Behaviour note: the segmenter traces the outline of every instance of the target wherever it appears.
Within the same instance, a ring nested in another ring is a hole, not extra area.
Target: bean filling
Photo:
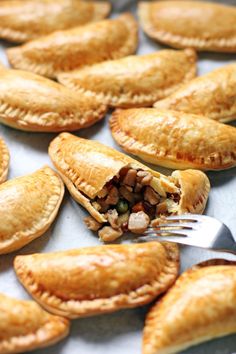
[[[109,242],[113,241],[119,237],[125,232],[129,231],[136,234],[143,234],[148,227],[151,221],[163,215],[175,214],[175,210],[180,198],[179,193],[166,193],[159,184],[157,178],[153,177],[150,172],[139,169],[124,167],[120,172],[118,177],[116,176],[104,186],[97,196],[92,202],[93,207],[99,212],[104,214],[107,220],[107,224],[102,224],[98,222],[90,216],[84,219],[88,228],[94,231],[98,231],[99,237],[103,240]]]

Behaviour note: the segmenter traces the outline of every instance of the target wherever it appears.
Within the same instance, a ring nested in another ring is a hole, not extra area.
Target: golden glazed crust
[[[59,176],[50,168],[46,166],[32,174],[22,177],[15,178],[0,185],[0,254],[4,254],[12,252],[22,247],[46,232],[54,220],[58,212],[64,193],[64,186]]]
[[[72,131],[87,127],[93,124],[105,116],[106,111],[106,107],[95,99],[90,98],[83,95],[78,95],[61,85],[50,80],[28,72],[16,70],[3,70],[0,76],[0,122],[18,129],[29,131],[43,132]]]
[[[134,18],[131,14],[124,14],[114,19],[106,20],[90,24],[63,31],[58,31],[49,35],[27,43],[18,47],[7,49],[8,59],[12,66],[16,68],[34,72],[41,75],[54,78],[61,73],[74,70],[106,60],[113,59],[117,59],[135,53],[138,44],[137,29],[137,24]]]
[[[0,12],[0,38],[15,42],[25,42],[58,30],[62,30],[85,24],[94,21],[101,20],[108,15],[111,7],[109,3],[105,1],[90,1],[64,0],[41,0],[37,1],[25,0],[6,0],[1,1]]]
[[[38,254],[27,256],[16,256],[14,264],[15,270],[19,279],[30,294],[44,307],[51,312],[71,318],[82,317],[114,311],[124,308],[130,308],[140,306],[151,301],[161,293],[165,292],[173,283],[178,275],[179,263],[179,254],[178,247],[174,244],[162,244],[154,242],[132,245],[114,245],[94,247],[47,254]]]
[[[187,271],[181,275],[175,284],[163,298],[152,308],[147,317],[144,329],[143,346],[142,354],[168,354],[180,352],[189,347],[208,340],[234,333],[236,332],[236,265],[221,265],[219,261],[219,265],[199,266]]]
[[[10,157],[8,149],[3,139],[1,137],[0,140],[0,183],[5,182],[5,181],[7,178]]]
[[[150,106],[155,101],[166,97],[178,89],[180,85],[195,77],[196,73],[196,55],[194,51],[190,49],[183,50],[185,51],[163,50],[155,53],[139,56],[132,56],[116,60],[109,61],[97,64],[80,70],[62,74],[58,76],[58,81],[81,94],[85,93],[89,96],[97,99],[102,103],[115,107]]]
[[[199,171],[189,170],[178,173],[177,178],[164,176],[124,154],[98,142],[79,138],[67,133],[62,133],[52,141],[49,147],[49,154],[55,166],[59,172],[68,189],[75,200],[86,208],[91,215],[99,222],[107,222],[106,217],[95,209],[91,203],[91,199],[95,198],[107,182],[111,180],[114,176],[117,176],[122,168],[128,166],[133,166],[148,171],[159,180],[160,188],[171,193],[178,193],[180,185],[180,200],[177,212],[179,214],[192,210],[192,212],[203,212],[207,200],[210,187],[209,182],[205,174]],[[194,185],[194,193],[198,188],[198,193],[193,194],[192,189]],[[183,205],[181,204],[183,200],[183,196],[185,196]],[[191,178],[188,182],[188,180],[191,174]]]
[[[228,126],[199,115],[187,114],[175,111],[162,111],[152,108],[139,108],[141,109],[118,110],[113,114],[110,123],[112,134],[117,143],[126,151],[135,155],[148,162],[170,168],[177,168],[182,169],[189,168],[193,168],[205,170],[220,170],[230,168],[236,166],[236,131],[235,127]]]
[[[187,83],[166,99],[156,102],[157,103],[153,106],[158,109],[171,109],[188,113],[201,114],[213,119],[225,122],[231,121],[236,119],[236,101],[235,97],[236,87],[236,64],[231,64],[226,66],[222,67],[200,77],[198,77]]]
[[[190,47],[200,51],[232,52],[236,52],[236,10],[234,6],[226,6],[218,4],[208,3],[197,1],[153,1],[149,2],[139,2],[139,15],[142,27],[149,36],[156,40],[176,48],[183,48]]]
[[[0,354],[6,354],[21,353],[35,349],[45,347],[54,344],[68,335],[69,329],[69,321],[61,317],[54,316],[46,312],[33,301],[26,301],[14,299],[0,293]]]

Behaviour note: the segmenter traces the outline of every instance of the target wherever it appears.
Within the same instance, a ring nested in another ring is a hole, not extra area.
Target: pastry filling
[[[143,234],[153,220],[163,215],[166,216],[176,214],[180,197],[179,189],[174,183],[170,181],[169,192],[164,189],[159,178],[154,177],[151,173],[137,168],[126,167],[120,170],[119,176],[116,176],[106,184],[91,203],[96,210],[105,215],[108,224],[102,224],[98,222],[91,216],[83,219],[90,230],[97,231],[100,238],[105,241],[113,241],[119,237],[125,232],[129,231],[138,234]]]

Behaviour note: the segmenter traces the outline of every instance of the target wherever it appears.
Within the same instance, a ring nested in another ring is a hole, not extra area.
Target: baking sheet
[[[73,321],[70,336],[56,345],[42,350],[37,350],[32,353],[59,354],[73,354],[77,353],[86,354],[102,354],[106,353],[119,354],[136,354],[141,353],[141,343],[144,320],[148,306],[130,310]],[[25,299],[30,298],[18,282],[12,268],[13,260],[16,254],[28,254],[38,252],[49,252],[79,247],[99,245],[99,240],[84,226],[82,219],[88,214],[82,208],[74,202],[67,191],[58,216],[48,232],[19,251],[10,255],[0,257],[0,291],[13,297]],[[52,166],[47,153],[47,149],[50,142],[57,134],[25,133],[0,125],[0,134],[6,140],[11,155],[9,179],[32,172],[46,164]],[[236,238],[236,168],[221,172],[208,173],[212,186],[209,202],[205,214],[218,218],[228,225]],[[186,354],[231,354],[236,351],[236,334],[197,346],[184,352]],[[181,247],[181,270],[185,269],[196,263],[210,258],[221,257],[232,260],[234,256],[188,247]],[[199,55],[199,75],[203,74],[235,60],[236,55],[204,53]],[[97,140],[119,149],[112,139],[108,126],[109,114],[106,119],[90,128],[76,133],[79,136],[86,138]],[[136,11],[136,1],[128,0],[114,0],[112,16],[124,11]],[[140,29],[140,45],[138,53],[148,53],[163,48],[145,36]],[[7,65],[7,61],[4,51],[7,44],[0,41],[0,60]],[[171,173],[171,170],[155,168],[165,173]],[[236,6],[236,0],[226,1]]]

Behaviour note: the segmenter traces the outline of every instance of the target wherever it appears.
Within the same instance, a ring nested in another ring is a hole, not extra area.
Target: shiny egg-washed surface
[[[79,353],[88,354],[102,354],[106,352],[114,354],[140,354],[144,320],[148,306],[135,309],[123,310],[115,313],[88,318],[75,320],[72,324],[70,337],[52,347],[34,351],[33,354],[75,354]],[[87,212],[73,201],[67,192],[57,218],[47,233],[34,241],[19,251],[10,255],[0,257],[0,292],[19,299],[26,299],[30,298],[17,280],[13,268],[13,260],[16,254],[44,253],[65,250],[72,248],[99,245],[100,243],[96,236],[92,234],[82,222],[82,218],[87,216]],[[9,178],[14,178],[18,176],[29,174],[47,164],[52,167],[47,151],[49,144],[57,134],[27,133],[19,131],[0,125],[0,134],[6,142],[9,148],[11,156]],[[236,167],[227,171],[206,173],[211,181],[212,188],[206,214],[220,219],[228,225],[236,238],[235,198],[236,188]],[[236,334],[224,338],[215,340],[189,349],[181,354],[233,354],[236,350]],[[200,75],[204,74],[229,63],[235,61],[235,55],[225,54],[214,54],[204,53],[199,55],[198,70]],[[119,149],[112,138],[108,125],[109,114],[106,119],[90,128],[77,132],[77,136],[96,140]],[[181,251],[182,259],[182,270],[187,268],[196,263],[209,258],[220,258],[224,256],[229,259],[229,255],[213,253],[209,251],[184,247]],[[163,48],[147,37],[140,31],[140,39],[139,54],[147,54]],[[129,10],[136,11],[136,0],[114,0],[112,16]],[[7,64],[5,49],[9,44],[1,42],[0,60]],[[161,172],[171,174],[171,170],[155,168]],[[235,6],[235,0],[227,1]],[[230,124],[236,126],[235,122]]]

